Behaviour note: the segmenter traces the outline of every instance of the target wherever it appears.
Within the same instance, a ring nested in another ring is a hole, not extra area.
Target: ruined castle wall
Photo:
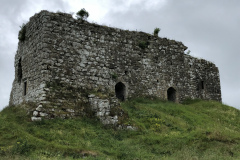
[[[47,25],[44,30],[48,37],[44,43],[50,49],[49,54],[49,76],[47,81],[56,81],[63,84],[69,84],[74,87],[79,87],[84,89],[110,93],[110,95],[115,95],[115,88],[117,83],[121,82],[125,85],[124,98],[143,95],[150,96],[156,96],[163,99],[168,99],[167,90],[172,86],[176,91],[176,101],[181,101],[186,98],[196,98],[221,100],[221,96],[218,69],[213,63],[186,55],[184,51],[188,48],[181,43],[169,39],[156,37],[142,32],[129,31],[83,22],[73,19],[70,15],[64,14],[55,14],[47,12],[45,16]],[[147,44],[145,49],[140,47],[141,42]],[[66,96],[62,99],[58,96],[62,101],[66,101]]]
[[[179,102],[187,98],[193,98],[212,99],[221,101],[221,94],[218,69],[213,63],[184,54],[187,47],[180,42],[164,38],[160,38],[143,32],[128,31],[90,23],[83,21],[73,19],[70,14],[52,13],[43,11],[37,15],[40,19],[31,19],[30,24],[36,24],[36,21],[42,21],[40,25],[35,25],[35,29],[40,27],[42,31],[33,34],[39,33],[35,41],[25,42],[22,46],[32,51],[19,50],[15,60],[19,59],[21,53],[30,59],[24,63],[33,65],[26,70],[29,80],[33,87],[29,87],[29,100],[34,100],[34,94],[37,98],[37,92],[39,84],[45,84],[42,94],[43,102],[45,103],[50,102],[58,106],[76,106],[81,105],[81,101],[85,101],[89,92],[96,93],[103,93],[109,97],[116,96],[121,99],[142,95],[158,97],[164,99],[168,99],[168,91],[175,94],[174,101]],[[14,91],[21,92],[14,80]],[[31,47],[35,42],[35,46]],[[39,45],[43,47],[38,48]]]
[[[211,62],[201,59],[200,59],[185,55],[185,60],[186,68],[188,68],[188,76],[187,76],[190,82],[188,87],[192,90],[191,93],[194,96],[190,96],[190,98],[195,98],[211,100],[221,101],[221,97],[220,80],[218,68]]]
[[[34,16],[29,20],[31,21],[26,24],[26,32],[24,41],[19,41],[18,48],[15,58],[14,67],[15,65],[15,78],[13,82],[13,85],[10,98],[10,104],[19,104],[24,102],[32,101],[37,102],[44,100],[45,94],[43,89],[45,85],[44,78],[47,75],[42,71],[45,67],[43,64],[46,56],[43,50],[44,47],[42,43],[42,40],[44,36],[43,31],[43,27],[44,21],[41,14],[38,14]]]

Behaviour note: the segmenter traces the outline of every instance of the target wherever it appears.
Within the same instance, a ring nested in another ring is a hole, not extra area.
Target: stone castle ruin
[[[20,39],[17,52],[15,56],[15,77],[10,98],[10,104],[16,105],[27,102],[34,102],[39,105],[33,110],[33,115],[32,120],[39,120],[44,117],[47,118],[62,117],[64,118],[82,115],[90,113],[100,118],[100,120],[106,124],[116,124],[119,120],[119,116],[122,112],[119,108],[119,101],[123,101],[131,97],[143,96],[156,97],[175,102],[181,102],[185,99],[192,98],[221,101],[221,92],[218,68],[211,62],[193,57],[183,52],[188,48],[179,42],[141,32],[123,30],[100,25],[74,19],[71,14],[61,13],[54,13],[46,11],[42,11],[33,16],[20,33]]]

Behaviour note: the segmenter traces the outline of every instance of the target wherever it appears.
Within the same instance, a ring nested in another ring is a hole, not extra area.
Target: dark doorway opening
[[[20,58],[18,62],[18,82],[21,83],[22,77],[22,71],[21,58]]]
[[[125,85],[121,82],[120,82],[116,84],[115,87],[115,91],[116,97],[122,101],[124,101],[126,97],[126,89]]]
[[[168,102],[169,101],[176,102],[176,90],[172,87],[170,87],[167,91]]]
[[[24,96],[27,94],[27,82],[24,82],[24,94],[23,92]]]
[[[204,90],[205,88],[205,81],[199,81],[197,85],[197,90]]]
[[[204,81],[201,81],[201,89],[204,89]]]

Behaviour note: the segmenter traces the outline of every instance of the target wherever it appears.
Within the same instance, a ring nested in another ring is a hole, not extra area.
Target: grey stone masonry
[[[34,102],[43,107],[45,112],[37,111],[33,112],[34,118],[33,119],[37,120],[41,117],[53,118],[57,116],[62,117],[67,117],[83,115],[90,112],[98,117],[103,121],[110,119],[107,123],[117,123],[117,117],[119,113],[114,113],[117,115],[110,115],[111,109],[119,105],[118,101],[123,101],[130,97],[145,96],[150,96],[172,101],[177,102],[181,102],[185,99],[192,98],[221,101],[221,94],[219,74],[218,68],[211,62],[193,57],[184,53],[187,48],[180,42],[151,35],[143,32],[129,31],[100,25],[72,18],[72,15],[64,13],[54,13],[46,11],[42,11],[34,15],[26,25],[25,41],[19,41],[18,48],[15,58],[15,77],[10,98],[10,103],[15,105],[25,102]],[[110,103],[114,101],[114,105]]]

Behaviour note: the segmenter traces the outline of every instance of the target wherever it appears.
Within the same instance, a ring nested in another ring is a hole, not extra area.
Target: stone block
[[[43,119],[40,117],[31,117],[31,121],[41,121]]]
[[[73,109],[66,109],[67,112],[74,113],[76,111]]]
[[[37,111],[42,111],[43,110],[43,106],[41,104],[37,106],[39,107],[36,108]]]
[[[47,113],[41,112],[39,113],[41,117],[44,117],[48,115]]]
[[[39,112],[38,111],[34,111],[33,114],[33,116],[38,116]]]

